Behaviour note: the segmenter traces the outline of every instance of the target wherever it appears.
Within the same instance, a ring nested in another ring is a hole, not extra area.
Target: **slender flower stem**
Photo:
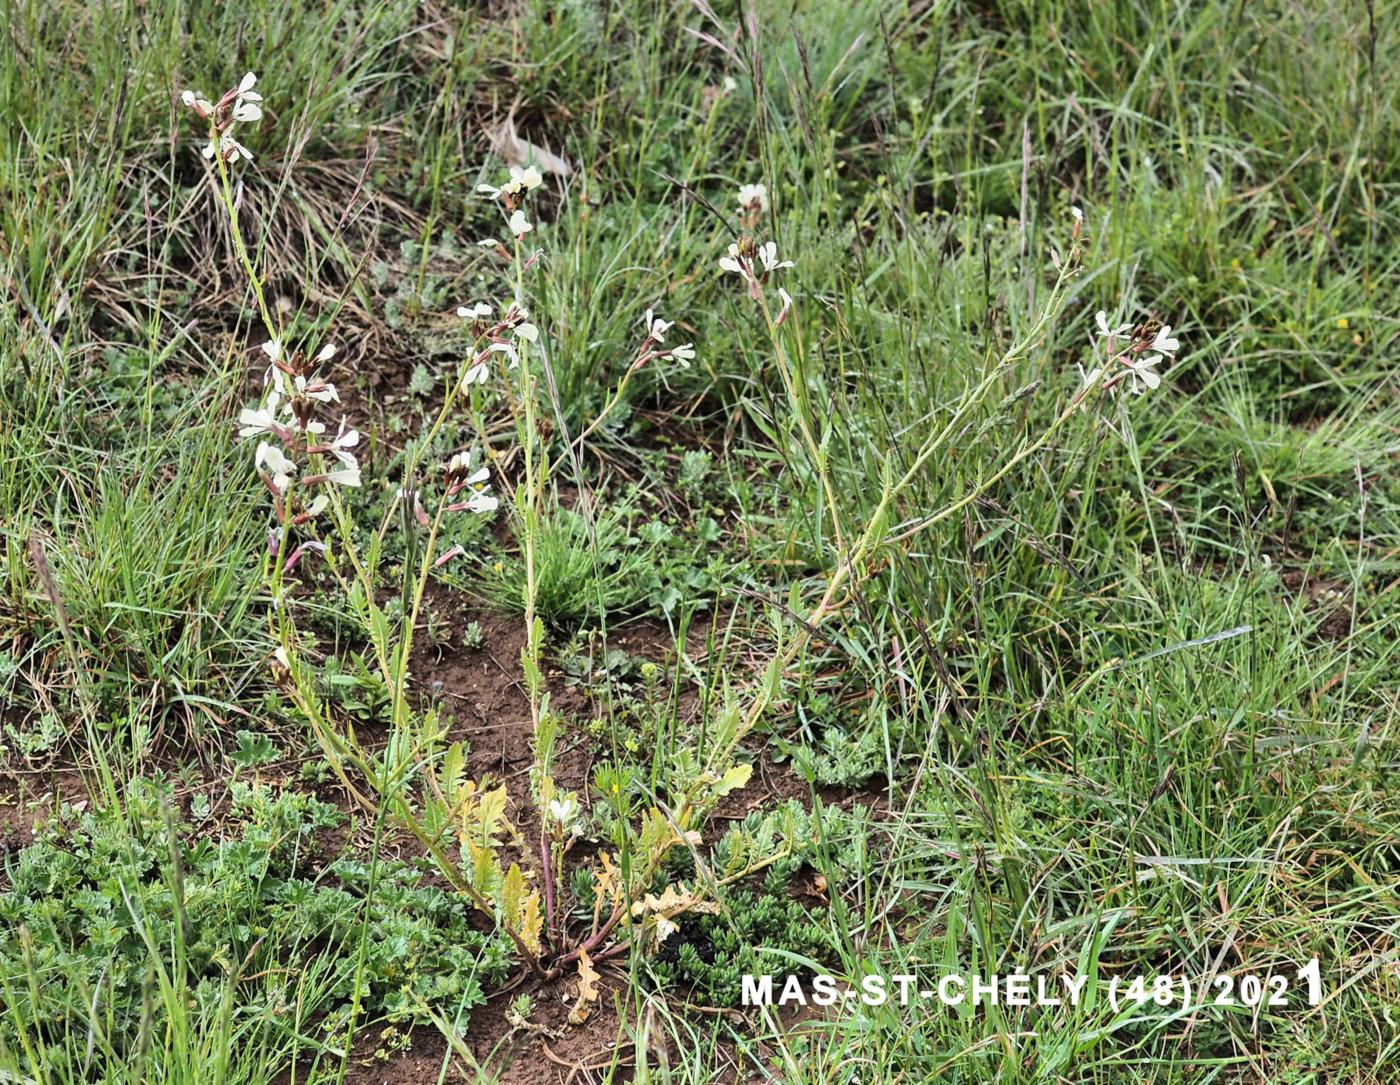
[[[547,930],[549,931],[551,944],[557,940],[557,932],[555,910],[555,882],[553,852],[546,830],[542,825],[540,832],[540,853],[543,859],[546,918]]]
[[[280,330],[273,318],[266,301],[263,283],[257,272],[242,234],[227,164],[219,148],[219,134],[217,126],[211,119],[210,141],[216,149],[213,156],[220,181],[220,194],[227,213],[235,252],[241,263],[255,297],[261,319],[270,337],[275,340],[280,339]]]
[[[826,457],[812,433],[808,419],[810,408],[805,385],[799,385],[783,344],[775,318],[772,313],[765,293],[760,290],[757,297],[774,351],[777,366],[789,398],[792,402],[803,440],[822,488],[823,498],[830,516],[838,552],[846,549],[832,480],[826,465]]]

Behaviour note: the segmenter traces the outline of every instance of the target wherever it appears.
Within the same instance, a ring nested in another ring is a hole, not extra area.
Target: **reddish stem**
[[[591,952],[605,940],[623,916],[625,909],[619,906],[600,930],[575,949],[561,958],[555,963],[555,967],[563,967],[575,961],[582,952]]]

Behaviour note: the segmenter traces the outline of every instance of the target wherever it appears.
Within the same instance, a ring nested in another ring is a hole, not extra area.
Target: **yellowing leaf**
[[[742,763],[732,766],[715,786],[714,793],[719,798],[747,785],[752,775],[752,764]]]
[[[479,839],[484,844],[491,844],[495,835],[502,828],[507,800],[507,791],[504,785],[492,790],[481,792],[477,816]]]
[[[505,926],[514,931],[519,931],[521,911],[526,890],[524,875],[518,864],[513,863],[506,874],[502,884],[501,897],[502,920]]]
[[[655,935],[658,945],[678,929],[673,921],[677,916],[689,912],[713,914],[721,910],[716,902],[703,900],[673,883],[667,886],[660,895],[649,893],[632,905],[632,914],[648,923]]]
[[[539,955],[542,949],[541,934],[543,926],[543,919],[540,906],[540,896],[537,890],[532,890],[525,899],[522,907],[519,934],[526,947],[534,954]]]
[[[528,890],[525,877],[519,865],[513,863],[502,881],[500,900],[502,925],[517,935],[531,953],[539,954],[541,950],[541,933],[543,924],[538,891]]]
[[[568,1019],[571,1024],[580,1024],[586,1019],[599,994],[597,984],[600,975],[593,966],[587,951],[580,950],[577,966],[579,985],[576,1004],[570,1013]]]
[[[490,848],[478,846],[474,842],[468,841],[465,849],[471,858],[473,888],[482,896],[489,899],[495,896],[497,887],[502,883],[502,872],[494,851]]]
[[[603,852],[599,857],[602,870],[595,874],[595,896],[600,901],[616,902],[622,892],[620,873],[609,853]]]

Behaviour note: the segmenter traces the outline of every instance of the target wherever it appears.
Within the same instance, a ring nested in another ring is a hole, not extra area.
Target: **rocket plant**
[[[530,200],[546,181],[535,166],[511,167],[502,183],[477,189],[499,212],[503,236],[477,242],[506,268],[500,298],[469,301],[457,309],[466,346],[425,438],[408,458],[392,509],[362,543],[341,490],[361,483],[357,431],[339,411],[339,394],[326,374],[337,353],[330,344],[290,344],[267,303],[265,285],[243,236],[231,173],[254,158],[233,132],[261,119],[263,106],[251,73],[215,102],[187,90],[181,100],[204,125],[209,176],[264,332],[262,399],[238,416],[239,435],[254,442],[253,466],[268,492],[271,512],[264,568],[272,603],[268,616],[274,679],[307,724],[338,779],[365,812],[416,836],[444,879],[512,940],[522,965],[540,976],[577,968],[581,983],[577,1014],[587,1012],[598,960],[665,942],[683,913],[716,911],[719,888],[770,865],[800,845],[794,834],[768,850],[706,840],[716,803],[748,782],[751,767],[740,757],[745,740],[784,695],[785,683],[809,643],[881,566],[883,552],[962,509],[1039,451],[1091,395],[1125,386],[1138,394],[1162,383],[1157,368],[1179,348],[1170,327],[1114,325],[1098,314],[1102,356],[1047,429],[1007,451],[999,467],[942,508],[900,518],[902,496],[954,441],[987,417],[1005,415],[1020,393],[994,399],[1012,367],[1044,343],[1063,311],[1084,254],[1083,215],[1075,209],[1066,252],[1052,251],[1053,284],[1034,321],[961,395],[909,459],[882,463],[874,508],[851,529],[825,454],[833,419],[809,402],[808,352],[798,302],[780,282],[798,269],[753,232],[771,205],[765,184],[746,184],[737,193],[742,232],[718,261],[725,283],[738,276],[784,391],[831,526],[824,579],[806,601],[798,589],[765,663],[746,685],[722,692],[697,741],[676,749],[664,787],[652,793],[619,769],[604,766],[582,792],[563,789],[552,773],[561,720],[549,710],[543,622],[536,611],[538,535],[556,455],[585,443],[620,402],[630,379],[648,365],[687,366],[695,356],[693,343],[666,344],[673,324],[648,308],[636,349],[601,414],[574,438],[542,425],[550,316],[533,314],[531,282],[545,259]],[[529,703],[534,755],[527,796],[540,826],[537,840],[527,840],[511,820],[506,785],[488,776],[470,778],[463,743],[450,741],[436,708],[412,692],[411,651],[433,569],[466,556],[459,546],[439,552],[448,517],[487,515],[506,508],[524,565],[522,677]],[[389,738],[381,750],[366,746],[317,689],[316,665],[297,631],[294,579],[312,554],[320,561],[367,632],[371,656],[389,695]],[[380,602],[387,588],[380,558],[390,530],[418,531],[399,621]],[[466,419],[482,443],[432,465],[422,453],[453,419]],[[489,445],[485,419],[503,406],[514,424],[505,449]],[[608,827],[595,858],[571,865],[574,844],[599,826]],[[572,895],[580,864],[592,889],[591,916]],[[688,882],[669,879],[677,854],[689,852],[695,874]]]

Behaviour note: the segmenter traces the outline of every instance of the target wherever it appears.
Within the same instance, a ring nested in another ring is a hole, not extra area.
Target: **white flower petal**
[[[1179,349],[1179,340],[1171,336],[1172,326],[1164,325],[1158,331],[1150,348],[1164,353],[1173,353]]]

